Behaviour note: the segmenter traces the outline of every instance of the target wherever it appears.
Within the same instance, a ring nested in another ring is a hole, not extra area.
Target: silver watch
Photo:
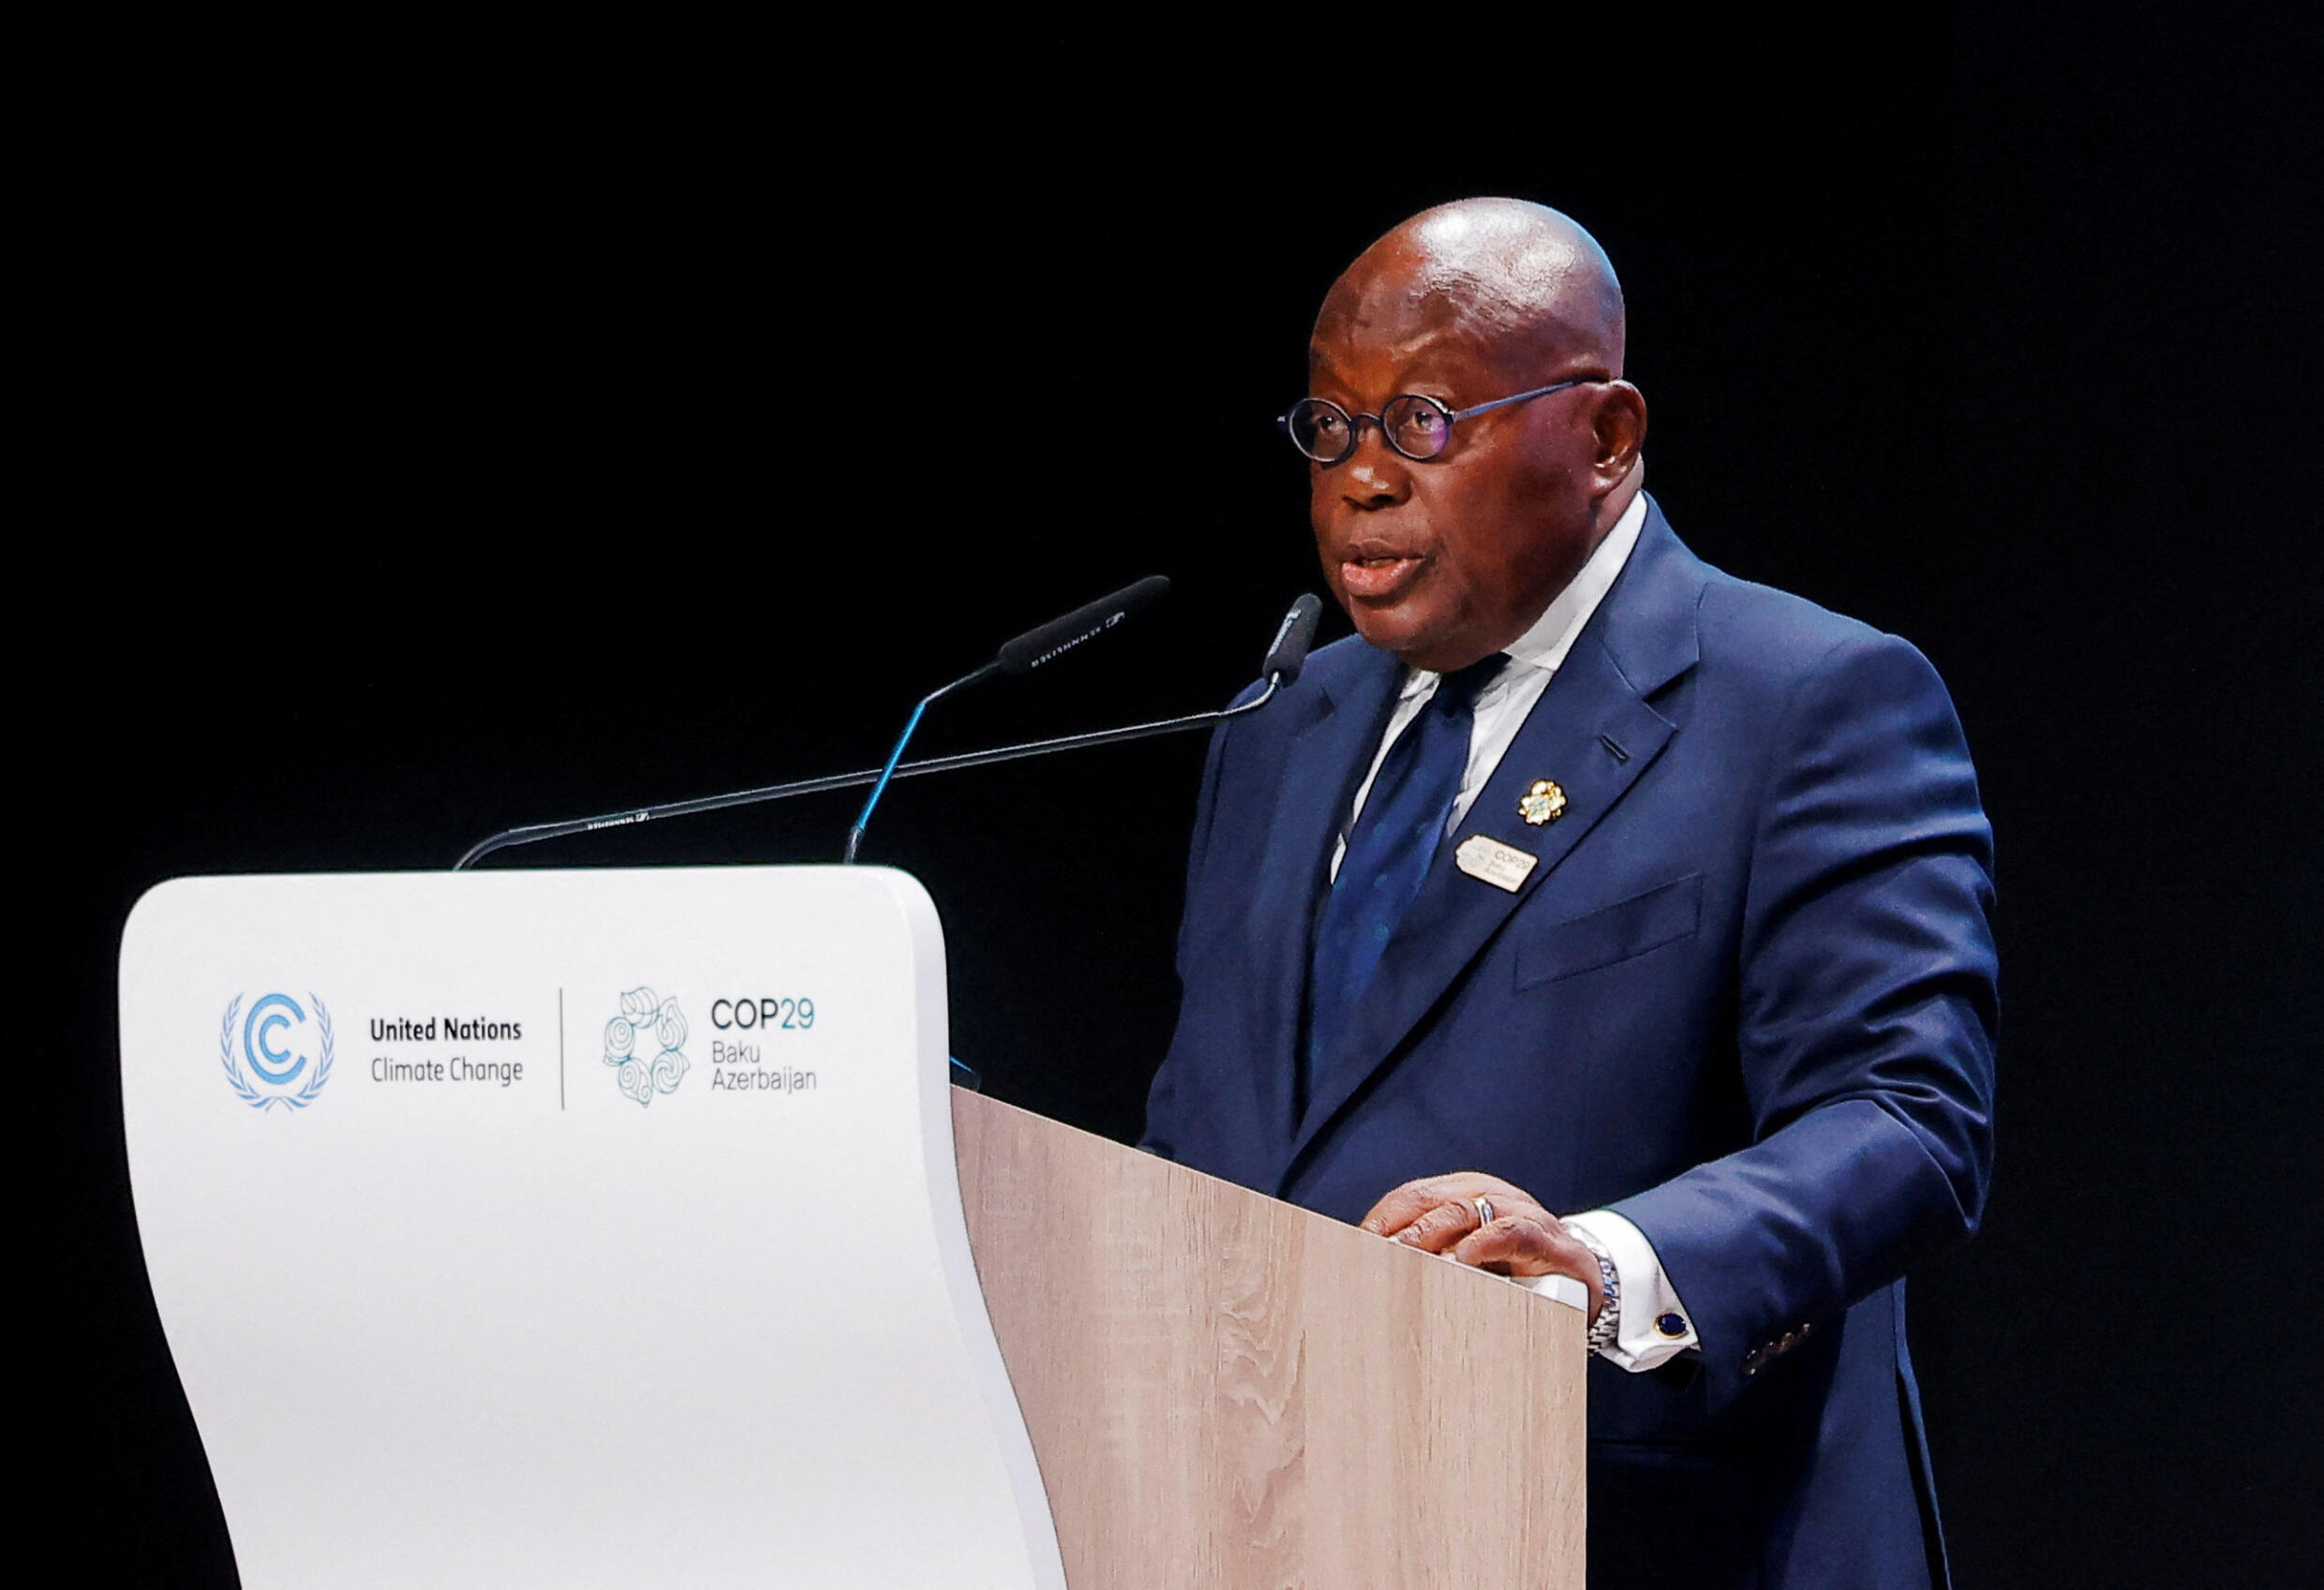
[[[1590,1324],[1586,1344],[1592,1353],[1601,1352],[1613,1345],[1619,1334],[1621,1314],[1618,1272],[1610,1253],[1596,1240],[1581,1227],[1567,1224],[1564,1230],[1590,1253],[1598,1262],[1604,1300]]]

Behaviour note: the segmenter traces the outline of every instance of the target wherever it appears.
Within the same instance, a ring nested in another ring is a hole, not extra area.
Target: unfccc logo
[[[220,1030],[220,1062],[235,1092],[255,1108],[264,1110],[279,1105],[301,1110],[312,1102],[329,1078],[333,1061],[333,1029],[326,1006],[310,992],[307,1001],[313,1016],[289,994],[268,993],[243,1008],[244,996],[238,994],[229,1004]]]
[[[649,1106],[655,1093],[675,1092],[690,1064],[682,1050],[689,1030],[675,997],[657,1001],[652,988],[641,987],[621,994],[621,1013],[607,1023],[604,1035],[604,1063],[615,1068],[620,1092],[642,1107]]]

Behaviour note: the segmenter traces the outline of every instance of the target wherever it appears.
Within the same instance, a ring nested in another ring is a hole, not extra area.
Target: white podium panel
[[[1053,1526],[972,1266],[952,1156],[942,937],[932,905],[914,879],[870,867],[219,878],[169,882],[142,899],[125,929],[121,979],[124,1104],[134,1197],[153,1289],[249,1587],[335,1585],[1063,1585]]]

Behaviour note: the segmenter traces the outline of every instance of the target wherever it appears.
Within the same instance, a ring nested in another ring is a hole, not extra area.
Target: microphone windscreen
[[[997,661],[1004,674],[1020,676],[1047,663],[1156,602],[1169,589],[1169,580],[1155,574],[1009,641],[999,649]]]
[[[1312,645],[1322,610],[1321,601],[1311,593],[1302,593],[1286,614],[1261,669],[1261,678],[1275,676],[1285,688],[1296,681]]]

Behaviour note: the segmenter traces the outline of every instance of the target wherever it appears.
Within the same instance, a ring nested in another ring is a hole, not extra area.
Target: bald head
[[[1443,205],[1410,218],[1368,248],[1331,289],[1310,340],[1307,422],[1332,425],[1332,449],[1309,449],[1310,514],[1327,579],[1366,641],[1419,669],[1463,667],[1513,643],[1564,589],[1643,487],[1644,394],[1623,378],[1624,314],[1620,289],[1602,249],[1566,215],[1536,204],[1487,198]]]
[[[1590,373],[1617,378],[1623,373],[1625,325],[1621,290],[1609,260],[1594,239],[1570,217],[1545,206],[1517,200],[1486,198],[1461,201],[1426,210],[1401,224],[1366,249],[1332,288],[1318,317],[1312,346],[1317,352],[1351,334],[1371,337],[1452,334],[1500,364],[1529,370],[1594,367]]]

